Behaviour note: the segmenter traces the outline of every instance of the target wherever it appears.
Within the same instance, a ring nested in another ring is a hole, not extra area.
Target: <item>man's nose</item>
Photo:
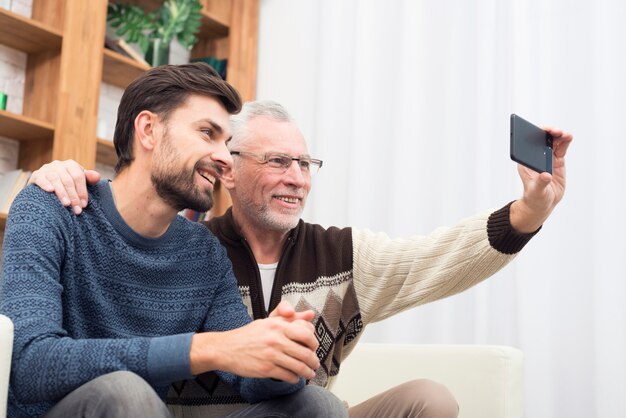
[[[285,175],[289,182],[294,185],[298,187],[303,187],[306,183],[307,180],[306,175],[302,170],[300,166],[299,161],[293,160],[289,166],[286,170]]]
[[[218,165],[223,169],[225,173],[231,171],[233,164],[233,159],[228,149],[225,144],[220,144],[219,149],[213,152],[211,156],[212,161]]]

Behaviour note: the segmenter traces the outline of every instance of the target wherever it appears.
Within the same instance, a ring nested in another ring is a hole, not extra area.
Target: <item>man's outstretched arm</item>
[[[523,197],[494,212],[481,214],[468,218],[449,228],[440,228],[428,235],[393,240],[385,235],[353,229],[354,257],[354,281],[364,324],[379,321],[404,310],[461,292],[489,277],[510,262],[539,229],[563,197],[565,189],[565,154],[573,138],[571,134],[555,129],[547,128],[554,138],[553,175],[533,172],[519,165],[518,170],[524,186]]]

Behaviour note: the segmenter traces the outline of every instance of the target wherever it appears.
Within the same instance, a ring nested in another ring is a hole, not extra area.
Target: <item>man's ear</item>
[[[156,142],[156,133],[158,116],[154,113],[147,110],[143,110],[136,116],[134,123],[134,128],[137,145],[138,145],[143,149],[152,151],[154,149]]]

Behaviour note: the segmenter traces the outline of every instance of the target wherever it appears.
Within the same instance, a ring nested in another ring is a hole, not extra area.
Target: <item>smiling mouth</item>
[[[283,201],[287,203],[293,204],[297,204],[301,199],[301,198],[294,197],[280,196],[273,196],[277,199]]]
[[[205,179],[210,183],[213,185],[215,184],[216,178],[213,174],[209,172],[204,170],[198,169],[197,171],[199,175]]]

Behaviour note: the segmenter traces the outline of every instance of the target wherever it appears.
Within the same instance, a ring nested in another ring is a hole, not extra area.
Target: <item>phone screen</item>
[[[552,175],[552,136],[544,130],[536,126],[515,114],[511,114],[511,122],[510,133],[511,137],[510,148],[510,155],[511,159],[521,164],[538,172],[548,172]]]

